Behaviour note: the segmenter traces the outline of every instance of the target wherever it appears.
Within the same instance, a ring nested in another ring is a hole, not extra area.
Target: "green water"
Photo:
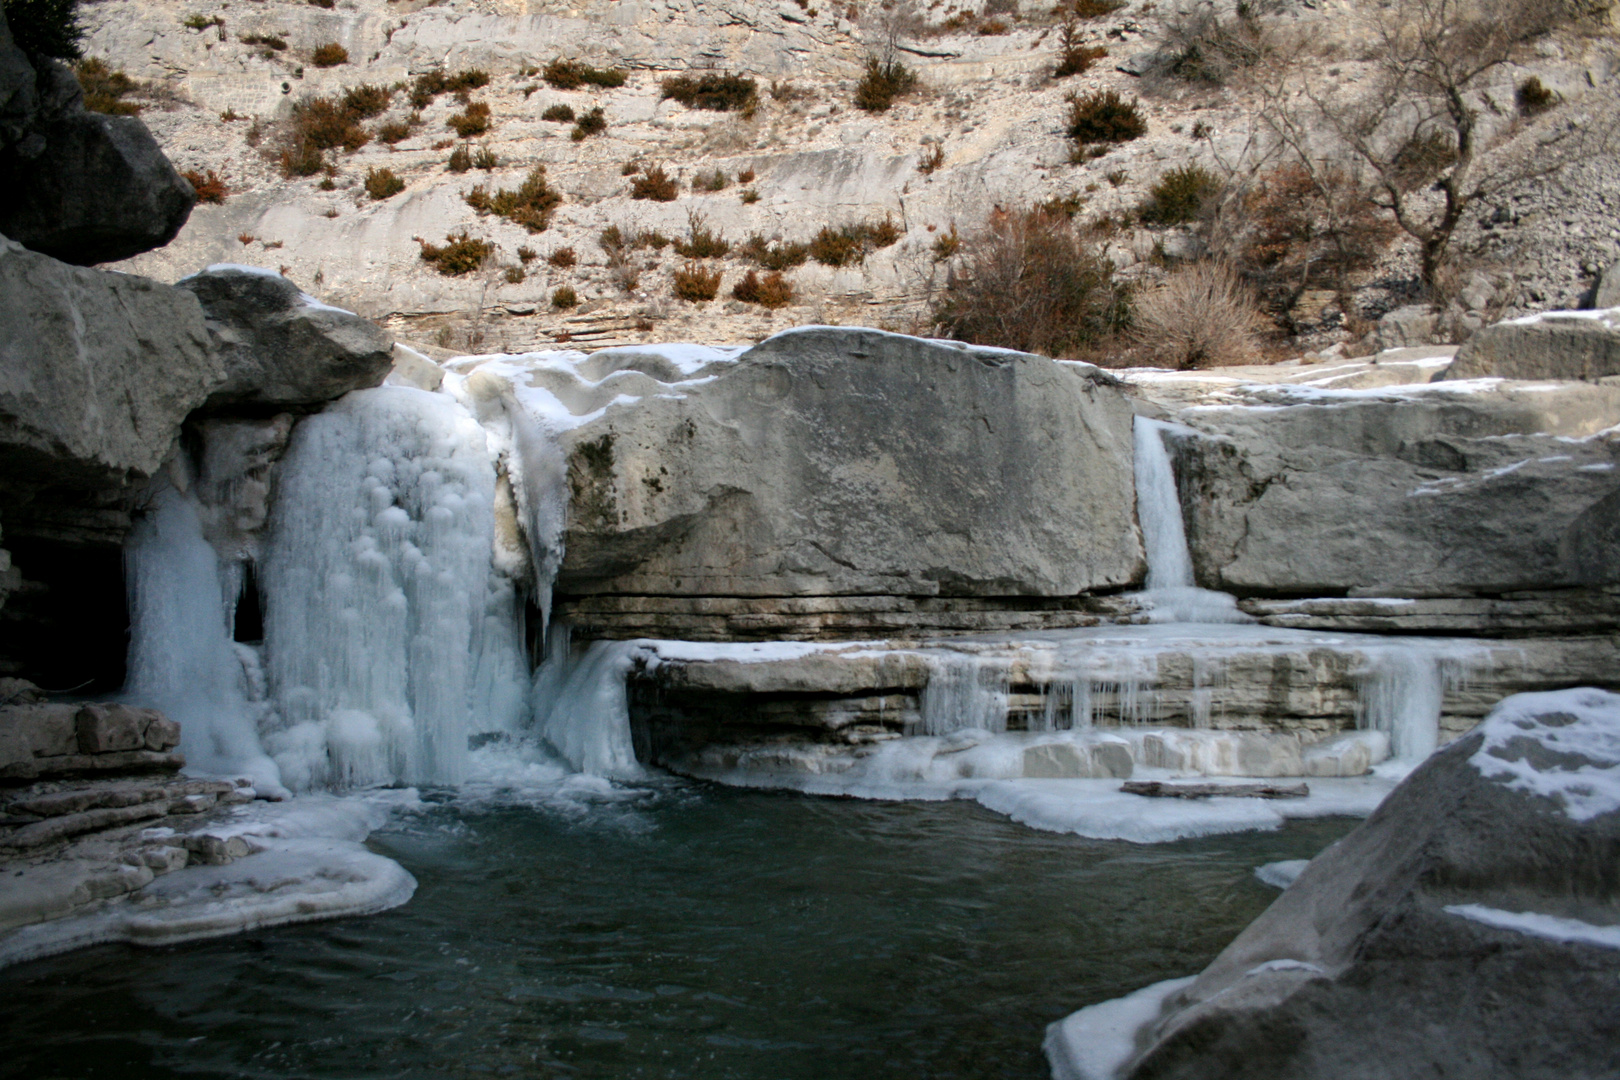
[[[1048,1075],[1040,1047],[1045,1025],[1082,1006],[1200,968],[1276,896],[1251,876],[1258,863],[1311,856],[1354,824],[1344,820],[1293,823],[1286,830],[1143,847],[1028,831],[971,803],[878,803],[730,790],[666,780],[625,801],[593,806],[433,806],[374,835],[370,844],[411,869],[421,886],[409,905],[379,916],[311,924],[162,949],[105,946],[0,971],[4,1077],[325,1077],[1034,1078]]]

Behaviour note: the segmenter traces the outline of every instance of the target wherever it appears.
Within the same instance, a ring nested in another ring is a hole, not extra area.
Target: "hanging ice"
[[[490,730],[516,731],[527,717],[527,681],[518,599],[509,580],[491,568],[495,476],[482,431],[465,409],[446,396],[398,386],[356,392],[299,424],[284,460],[261,579],[265,597],[265,648],[270,691],[280,716],[265,743],[295,788],[401,782],[456,783],[464,776],[469,733]]]
[[[126,550],[132,619],[128,677],[124,696],[136,703],[159,709],[181,724],[181,746],[191,772],[248,775],[261,794],[285,794],[277,764],[264,754],[256,727],[258,710],[249,702],[243,686],[244,671],[228,632],[227,614],[234,606],[223,589],[220,562],[214,549],[204,538],[195,504],[163,477],[150,488],[151,510],[137,519]]]

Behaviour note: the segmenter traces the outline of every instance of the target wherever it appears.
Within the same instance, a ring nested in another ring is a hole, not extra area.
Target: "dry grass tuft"
[[[1139,298],[1135,307],[1134,337],[1153,363],[1181,370],[1220,367],[1255,362],[1259,353],[1259,337],[1265,324],[1247,287],[1228,263],[1201,262],[1175,271],[1163,286]]]

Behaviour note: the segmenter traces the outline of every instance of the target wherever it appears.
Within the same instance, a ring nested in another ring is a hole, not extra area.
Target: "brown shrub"
[[[389,145],[393,145],[409,137],[411,133],[410,125],[400,122],[390,122],[379,126],[376,131],[376,138],[381,142]]]
[[[315,49],[311,57],[311,63],[315,66],[321,68],[328,68],[348,63],[349,56],[348,51],[339,43],[329,43],[320,46]]]
[[[661,99],[672,99],[689,108],[713,111],[747,111],[757,100],[757,84],[753,79],[735,75],[707,72],[697,77],[684,75],[666,78],[661,81]]]
[[[809,257],[809,247],[802,243],[782,241],[769,244],[761,234],[755,233],[739,247],[739,253],[768,270],[779,271],[802,265]]]
[[[217,204],[223,203],[229,191],[223,179],[210,168],[205,174],[196,170],[187,170],[181,174],[192,186],[196,193],[198,202]]]
[[[678,193],[678,186],[674,178],[668,176],[661,165],[654,165],[645,169],[643,173],[631,181],[631,198],[636,199],[647,199],[663,202],[675,201]]]
[[[1175,271],[1163,286],[1137,299],[1134,315],[1134,338],[1154,363],[1180,370],[1226,366],[1254,362],[1259,352],[1259,334],[1265,322],[1256,309],[1253,296],[1230,265],[1213,261],[1194,264]]]
[[[517,190],[499,189],[492,195],[481,185],[475,187],[464,196],[464,201],[480,213],[492,213],[523,226],[531,233],[543,232],[548,226],[550,217],[562,200],[562,196],[547,183],[545,165],[536,165],[524,182]]]
[[[526,270],[521,266],[515,266],[513,267],[507,267],[504,272],[504,277],[506,282],[512,284],[520,284],[526,279]]]
[[[392,98],[393,93],[392,89],[364,84],[346,90],[340,103],[345,112],[358,119],[370,119],[380,115],[386,110]]]
[[[856,88],[854,103],[860,109],[870,112],[882,112],[890,108],[895,100],[915,90],[918,85],[917,75],[896,58],[882,59],[872,56],[867,59],[865,71]]]
[[[746,185],[752,183],[756,177],[755,169],[750,168],[738,172],[736,176],[737,183]]]
[[[455,131],[459,137],[466,139],[488,132],[491,125],[489,105],[483,102],[469,102],[461,112],[455,113],[446,119],[447,126]]]
[[[717,192],[726,188],[729,184],[729,180],[724,172],[717,167],[709,173],[700,172],[690,181],[693,191]]]
[[[572,246],[555,249],[548,255],[547,262],[554,267],[563,268],[569,268],[575,266],[577,262],[577,254]]]
[[[1092,144],[1121,143],[1138,138],[1146,132],[1146,124],[1134,100],[1126,103],[1114,89],[1071,98],[1066,134],[1083,147]]]
[[[751,205],[757,203],[760,198],[758,191],[753,188],[749,188],[742,191],[740,195],[741,202],[746,205]]]
[[[943,262],[955,256],[961,249],[962,239],[954,222],[949,231],[941,234],[936,237],[931,248],[934,262]]]
[[[689,259],[724,257],[730,250],[730,245],[721,234],[709,227],[703,215],[695,212],[689,212],[689,236],[687,240],[674,240],[674,247],[677,253]]]
[[[918,171],[924,175],[930,175],[943,166],[945,156],[942,142],[936,142],[929,151],[920,158],[917,167]]]
[[[416,238],[421,250],[421,258],[435,267],[440,274],[447,276],[461,276],[477,270],[493,255],[493,245],[481,239],[471,238],[464,229],[460,234],[447,235],[445,245],[439,246],[420,238]]]
[[[933,321],[939,334],[953,339],[1056,356],[1072,355],[1113,335],[1130,324],[1129,290],[1113,281],[1113,267],[1066,216],[1037,210],[1019,214],[994,214],[985,231],[973,240],[962,265],[951,268],[942,296],[933,311]]]
[[[772,310],[791,304],[795,296],[793,286],[778,272],[769,272],[761,279],[756,271],[751,268],[733,288],[732,295],[738,300],[759,305]]]
[[[590,136],[604,133],[607,129],[607,123],[604,110],[598,105],[578,117],[570,135],[571,141],[580,142]]]
[[[1148,197],[1139,208],[1139,217],[1146,224],[1173,225],[1191,222],[1202,216],[1220,193],[1222,185],[1219,177],[1196,163],[1168,170],[1151,187]]]
[[[576,291],[571,286],[563,285],[554,290],[551,300],[553,308],[560,310],[575,307],[578,302]]]
[[[1067,24],[1064,28],[1064,32],[1059,59],[1053,70],[1053,78],[1062,78],[1083,74],[1089,70],[1096,61],[1105,58],[1108,54],[1106,48],[1099,46],[1085,46],[1080,44],[1072,29],[1075,24]]]
[[[472,163],[474,167],[484,171],[491,171],[499,165],[499,159],[495,152],[485,145],[479,149],[473,156]]]
[[[625,84],[628,73],[619,69],[600,69],[580,61],[558,59],[549,63],[541,73],[543,79],[557,89],[572,90],[588,84],[614,89]]]
[[[516,253],[522,264],[526,266],[536,258],[538,254],[534,249],[526,245],[517,247]]]
[[[370,168],[363,186],[372,200],[382,201],[406,189],[403,180],[387,168]]]
[[[574,110],[568,104],[554,104],[543,111],[540,118],[546,121],[568,123],[574,122],[575,118]]]
[[[452,152],[447,160],[446,168],[450,171],[456,173],[465,173],[471,169],[473,163],[471,151],[464,145],[458,145]]]
[[[715,299],[722,279],[722,271],[717,268],[711,271],[698,262],[688,262],[674,272],[674,292],[677,297],[692,302],[703,302]]]
[[[1532,75],[1518,85],[1515,94],[1516,104],[1521,116],[1532,117],[1548,110],[1558,103],[1559,95],[1542,84],[1539,77]]]
[[[121,99],[138,90],[138,84],[120,71],[112,71],[101,59],[87,58],[74,65],[74,72],[84,96],[84,107],[90,111],[113,115],[134,115],[140,113],[141,105]]]
[[[904,233],[891,217],[886,217],[883,221],[850,223],[837,227],[823,226],[807,247],[810,257],[825,265],[839,267],[861,262],[871,251],[892,245]]]

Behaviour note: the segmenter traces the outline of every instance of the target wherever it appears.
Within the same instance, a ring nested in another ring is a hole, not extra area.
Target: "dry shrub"
[[[472,162],[474,167],[484,171],[491,171],[499,165],[498,155],[489,147],[483,146],[473,155]]]
[[[707,72],[697,77],[683,75],[663,79],[661,83],[661,99],[672,99],[689,108],[713,111],[749,111],[757,101],[757,85],[754,79],[736,75]]]
[[[1063,78],[1086,73],[1091,68],[1094,62],[1108,56],[1107,49],[1101,46],[1086,46],[1081,43],[1078,24],[1072,20],[1065,23],[1060,32],[1060,57],[1052,72],[1053,78]]]
[[[590,136],[604,133],[608,129],[604,111],[599,105],[579,116],[570,135],[572,141],[579,142]]]
[[[571,308],[577,305],[578,301],[577,293],[571,286],[563,285],[554,290],[551,300],[553,308],[560,310]]]
[[[523,226],[531,233],[543,232],[548,226],[551,215],[562,202],[562,195],[547,184],[545,165],[536,165],[518,190],[500,189],[491,194],[481,185],[475,187],[463,197],[465,202],[481,214],[491,213]]]
[[[802,265],[809,257],[809,248],[805,244],[785,241],[767,242],[761,234],[755,232],[739,248],[740,254],[767,270],[778,271]]]
[[[1138,138],[1146,132],[1146,124],[1134,100],[1127,102],[1113,89],[1069,98],[1069,112],[1066,134],[1082,147],[1094,144],[1121,143]]]
[[[447,160],[446,166],[449,171],[456,173],[464,173],[472,169],[472,153],[465,145],[458,145],[452,152]]]
[[[458,73],[428,72],[417,77],[411,88],[410,101],[414,108],[421,109],[432,103],[438,95],[445,93],[462,93],[488,85],[491,77],[481,69],[473,68]]]
[[[930,175],[943,166],[945,157],[942,143],[936,142],[929,151],[920,158],[917,167],[920,174]]]
[[[761,279],[756,270],[750,269],[732,290],[732,294],[737,300],[762,306],[773,310],[792,303],[795,295],[793,287],[780,272],[769,272]]]
[[[888,110],[896,99],[914,91],[918,85],[918,77],[897,58],[881,59],[875,56],[868,56],[864,73],[856,88],[854,103],[860,109],[870,112],[880,112]]]
[[[371,136],[358,122],[360,117],[334,98],[311,98],[294,105],[291,117],[283,129],[280,163],[284,175],[290,177],[315,175],[325,166],[325,152],[341,148],[353,152],[366,144]]]
[[[222,204],[229,192],[224,180],[211,169],[207,169],[205,174],[196,170],[187,170],[181,174],[192,186],[200,203]]]
[[[462,111],[451,115],[446,122],[447,126],[456,131],[457,135],[464,139],[484,134],[489,131],[491,125],[489,105],[483,102],[469,102]]]
[[[370,168],[363,186],[372,200],[379,201],[389,198],[405,189],[404,181],[387,168]]]
[[[808,252],[811,257],[824,265],[839,267],[861,262],[871,251],[892,245],[904,234],[890,216],[882,221],[850,223],[837,227],[824,226],[810,242]]]
[[[522,245],[516,249],[516,253],[522,264],[526,266],[536,258],[538,257],[538,253],[532,248],[526,245]]]
[[[1546,111],[1558,103],[1559,97],[1555,92],[1545,87],[1537,76],[1531,75],[1517,86],[1515,96],[1517,108],[1521,115],[1528,118]]]
[[[751,205],[757,203],[760,198],[759,194],[755,188],[748,188],[741,192],[740,197],[740,201],[746,205]]]
[[[341,101],[342,108],[348,113],[358,119],[370,119],[380,115],[387,109],[394,92],[390,89],[367,84],[363,84],[346,90]]]
[[[1071,16],[1081,19],[1102,18],[1112,14],[1126,6],[1125,0],[1069,0],[1054,7],[1054,14],[1062,16]]]
[[[977,28],[977,33],[981,36],[998,36],[1007,34],[1010,28],[1007,22],[998,18],[982,21]]]
[[[112,115],[137,115],[141,109],[141,105],[121,99],[139,89],[138,84],[120,71],[113,71],[100,59],[86,58],[74,66],[74,71],[84,96],[84,106],[87,110]]]
[[[1217,367],[1255,362],[1264,321],[1256,308],[1253,296],[1230,264],[1209,261],[1189,265],[1172,273],[1164,285],[1136,300],[1133,336],[1154,364],[1183,370]]]
[[[316,48],[311,57],[311,63],[315,66],[321,68],[328,68],[348,63],[349,58],[348,51],[339,43],[327,43]]]
[[[983,233],[973,239],[960,265],[952,268],[933,314],[934,325],[942,336],[978,344],[1016,349],[1052,356],[1070,356],[1095,345],[1130,325],[1129,290],[1113,280],[1113,266],[1066,216],[1034,210],[1020,214],[996,213]]]
[[[723,170],[716,168],[710,172],[706,173],[700,172],[691,180],[691,186],[694,191],[717,192],[725,189],[729,184],[729,180]]]
[[[388,145],[393,145],[409,137],[411,133],[410,125],[400,122],[390,122],[379,126],[376,131],[376,137],[379,141]]]
[[[526,272],[522,266],[516,266],[512,267],[507,267],[504,272],[504,277],[506,282],[512,284],[521,284],[526,278]]]
[[[714,299],[718,292],[722,277],[722,271],[718,268],[710,270],[699,263],[690,261],[675,271],[673,291],[677,297],[692,302],[704,302]]]
[[[563,268],[569,268],[575,266],[577,262],[577,256],[574,247],[564,247],[553,250],[547,257],[547,262],[554,267]]]
[[[635,199],[646,199],[663,202],[675,201],[678,193],[678,183],[665,172],[661,165],[654,165],[645,169],[643,173],[631,181],[631,197]]]
[[[1228,84],[1240,71],[1257,66],[1272,50],[1273,46],[1253,4],[1239,3],[1230,15],[1224,14],[1209,0],[1198,0],[1191,5],[1176,8],[1164,14],[1160,36],[1161,74],[1183,81],[1219,85]]]
[[[934,262],[943,262],[955,256],[961,249],[962,239],[954,222],[949,231],[941,234],[936,237],[931,247]]]
[[[543,79],[554,88],[565,90],[573,90],[587,84],[610,88],[622,87],[627,79],[627,73],[619,69],[598,68],[580,61],[557,58],[549,63],[541,73]]]
[[[568,104],[555,104],[542,111],[540,119],[547,121],[566,123],[572,123],[575,119],[575,112]]]
[[[493,245],[481,239],[473,238],[464,230],[457,234],[447,235],[445,245],[438,246],[418,237],[421,257],[444,276],[460,276],[476,271],[493,255]]]
[[[750,184],[756,179],[756,174],[754,169],[748,168],[737,173],[736,178],[737,183],[742,184]]]
[[[710,228],[704,216],[694,211],[688,214],[689,226],[689,237],[686,241],[674,240],[674,247],[677,253],[689,259],[700,258],[715,258],[724,257],[730,250],[730,245],[720,233]]]
[[[1159,225],[1176,225],[1193,221],[1202,216],[1222,189],[1221,180],[1213,173],[1195,163],[1165,171],[1154,184],[1138,211],[1140,219],[1146,224]]]

